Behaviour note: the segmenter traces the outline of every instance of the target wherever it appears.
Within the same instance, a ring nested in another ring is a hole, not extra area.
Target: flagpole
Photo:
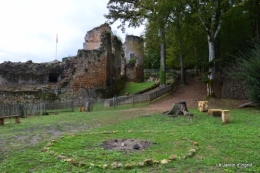
[[[57,60],[57,50],[58,38],[58,34],[56,34],[56,49],[55,60]]]

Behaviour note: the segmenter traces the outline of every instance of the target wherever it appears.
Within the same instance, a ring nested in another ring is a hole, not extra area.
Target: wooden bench
[[[222,109],[208,109],[208,114],[219,117],[221,117],[222,111]]]
[[[10,116],[0,116],[0,125],[4,125],[4,119],[7,118],[14,118],[15,119],[15,123],[20,123],[20,115],[12,115]]]

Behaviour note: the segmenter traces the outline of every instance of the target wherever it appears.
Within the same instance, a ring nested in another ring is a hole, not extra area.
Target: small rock
[[[161,164],[167,164],[169,162],[165,159],[164,158],[161,162]]]
[[[132,165],[127,163],[126,165],[125,163],[125,168],[131,168],[132,166]]]
[[[144,162],[139,162],[138,165],[139,166],[141,167],[144,166]]]
[[[56,158],[61,159],[66,159],[68,157],[60,155]]]
[[[57,143],[57,141],[55,140],[51,140],[52,143]]]
[[[195,146],[199,146],[199,143],[194,141],[193,144]]]
[[[118,166],[117,162],[113,162],[111,165],[112,168],[114,169],[118,167]]]
[[[168,158],[171,160],[177,160],[178,158],[178,156],[176,155],[172,155]]]
[[[145,164],[150,165],[152,164],[152,159],[147,159],[143,162],[145,162]]]
[[[139,150],[140,148],[141,147],[137,144],[136,143],[133,147],[133,149]]]
[[[196,149],[192,149],[188,152],[195,153],[196,151]]]
[[[155,160],[153,160],[154,165],[155,164],[159,164],[159,161]]]
[[[48,148],[44,147],[42,150],[42,152],[47,152],[48,150]]]
[[[52,146],[52,143],[49,143],[45,146],[50,147]]]

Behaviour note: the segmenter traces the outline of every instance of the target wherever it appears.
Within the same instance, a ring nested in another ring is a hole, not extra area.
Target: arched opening
[[[54,83],[58,82],[59,75],[56,73],[50,73],[49,76],[49,82],[54,82]]]

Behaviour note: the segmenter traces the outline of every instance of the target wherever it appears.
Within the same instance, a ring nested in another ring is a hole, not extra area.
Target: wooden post
[[[222,122],[225,123],[229,123],[230,121],[230,111],[228,110],[222,110],[222,116],[221,114],[222,120]]]
[[[71,101],[72,112],[74,112],[74,103],[75,102]]]
[[[134,107],[134,95],[132,95],[132,104]]]
[[[113,97],[113,106],[115,109],[115,97]]]
[[[0,125],[4,125],[4,118],[0,118]]]
[[[15,117],[15,123],[20,123],[20,117]]]

